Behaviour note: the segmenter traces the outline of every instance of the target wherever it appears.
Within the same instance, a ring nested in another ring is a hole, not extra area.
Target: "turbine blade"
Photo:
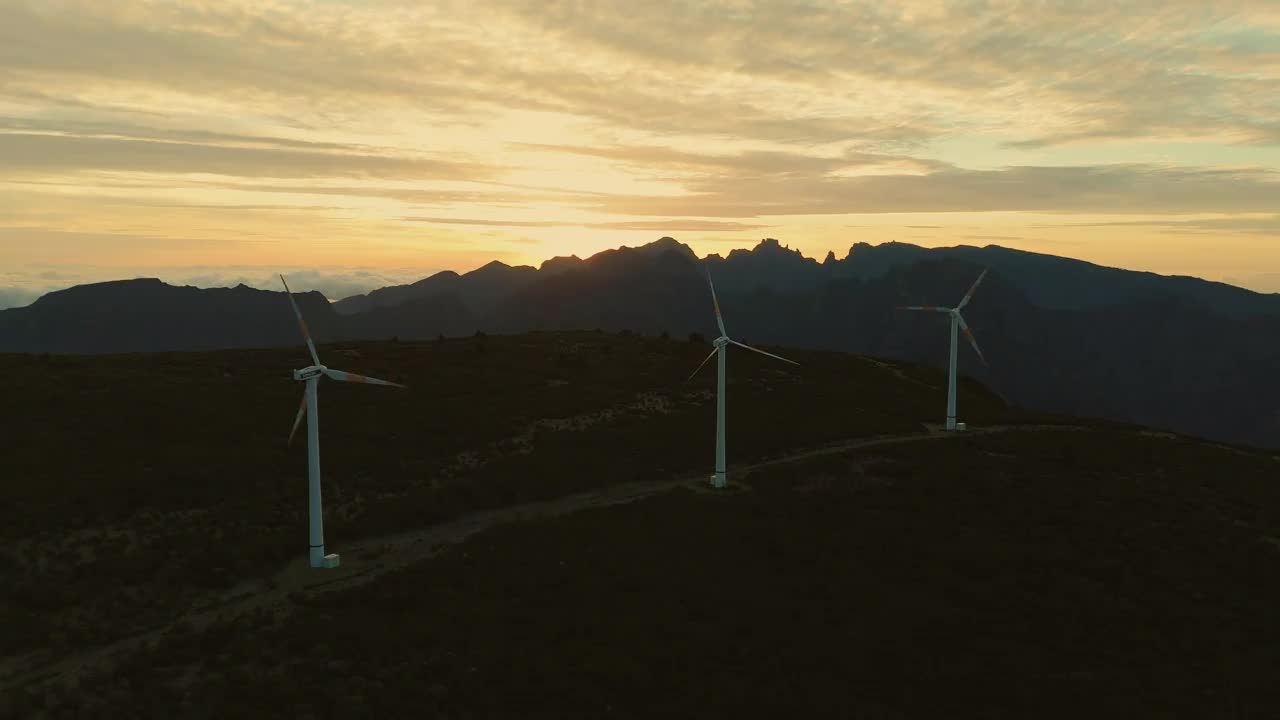
[[[337,381],[390,386],[404,388],[408,387],[401,384],[332,369],[326,368],[322,371],[325,375]]]
[[[983,270],[983,271],[956,308],[958,310],[963,309],[969,302],[974,292],[990,269],[988,268]]]
[[[312,357],[314,364],[318,366],[321,364],[309,331],[309,330],[283,275],[279,275],[282,281],[305,340],[307,346]]]
[[[717,352],[720,348],[714,348],[711,352],[699,365],[691,375],[687,378],[685,382],[687,382],[693,378],[706,364]]]
[[[948,308],[933,306],[897,306],[898,311],[899,310],[926,311],[947,313],[952,311]]]
[[[720,308],[710,273],[708,269],[707,274],[708,281],[713,299],[716,320],[721,334],[721,336],[727,337],[727,332],[724,325]]]
[[[799,363],[768,352],[764,351],[734,340],[730,340],[731,343],[746,349],[798,366]]]
[[[956,317],[964,335],[967,338],[983,364],[989,366],[971,330],[961,315],[957,311]]]
[[[307,406],[307,394],[305,389],[304,389],[301,403],[295,418],[288,440],[288,445],[290,446],[298,428],[306,412]]]

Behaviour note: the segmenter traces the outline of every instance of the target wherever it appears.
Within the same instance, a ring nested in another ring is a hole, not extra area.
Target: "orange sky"
[[[1194,275],[1280,292],[1280,7],[1273,0],[1050,3],[994,0],[980,13],[974,3],[660,0],[583,3],[531,0],[409,2],[397,0],[0,0],[0,307],[28,302],[39,293],[80,282],[142,276],[207,286],[240,282],[269,288],[276,269],[297,275],[297,289],[319,289],[334,298],[447,268],[465,271],[493,259],[522,264],[673,236],[704,254],[751,246],[768,235],[817,258],[859,242],[905,241],[927,246],[995,244],[1161,273]]]

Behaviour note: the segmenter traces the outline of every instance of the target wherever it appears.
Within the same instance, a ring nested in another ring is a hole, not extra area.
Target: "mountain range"
[[[612,249],[586,258],[556,257],[535,268],[494,262],[467,273],[441,272],[409,285],[389,287],[330,303],[317,291],[296,294],[317,341],[400,338],[419,339],[472,334],[581,329],[713,337],[715,329],[704,272],[713,274],[728,328],[741,341],[867,354],[941,366],[947,362],[947,329],[944,317],[896,311],[898,304],[955,305],[984,267],[992,270],[965,313],[990,364],[984,367],[969,348],[961,346],[960,369],[1013,403],[1046,412],[1107,418],[1241,444],[1280,447],[1280,415],[1272,399],[1280,387],[1280,297],[1199,279],[1107,268],[1083,261],[989,245],[929,249],[904,243],[854,244],[843,260],[830,253],[820,262],[769,238],[750,249],[699,259],[689,247],[667,236],[642,247]],[[245,287],[206,289],[169,286],[154,278],[82,285],[45,295],[28,307],[0,311],[0,352],[95,353],[182,351],[299,344],[298,331],[281,293]]]

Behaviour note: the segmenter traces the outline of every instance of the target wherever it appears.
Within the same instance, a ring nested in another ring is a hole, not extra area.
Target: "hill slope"
[[[311,362],[303,349],[95,356],[0,355],[0,396],[7,399],[0,430],[8,442],[4,457],[6,503],[0,504],[0,564],[25,574],[0,639],[9,652],[60,636],[65,647],[92,643],[166,618],[205,591],[235,586],[247,572],[266,578],[305,546],[305,448],[285,445],[302,390],[290,371]],[[438,342],[320,345],[321,360],[332,367],[407,383],[409,390],[323,382],[320,401],[327,526],[334,539],[378,535],[453,517],[462,512],[671,473],[708,472],[714,436],[714,372],[684,381],[709,350],[710,344],[586,332],[487,337]],[[731,464],[872,434],[916,431],[942,413],[939,373],[829,353],[799,352],[805,373],[745,351],[730,357]],[[961,396],[967,420],[991,423],[1031,416],[1005,406],[976,384],[965,383]],[[165,581],[169,599],[140,590]],[[777,423],[780,412],[796,419]]]
[[[1220,454],[1158,438],[1088,433],[1012,433],[916,445],[903,444],[752,475],[743,491],[725,494],[685,489],[622,505],[498,526],[425,560],[357,588],[305,593],[285,616],[264,611],[173,638],[86,686],[107,694],[124,679],[157,690],[147,706],[263,717],[360,715],[704,717],[779,716],[900,718],[1213,716],[1266,717],[1279,701],[1280,631],[1272,617],[1280,586],[1275,486],[1254,472],[1211,483],[1148,464],[1153,455],[1205,469],[1220,464]],[[86,699],[82,707],[108,711],[138,706]],[[197,680],[184,687],[172,682],[181,667]],[[1264,511],[1243,510],[1264,499]]]
[[[730,356],[729,440],[731,492],[706,493],[714,425],[711,373],[680,383],[707,350],[706,344],[599,333],[543,333],[423,343],[367,343],[321,346],[330,366],[408,382],[409,391],[325,383],[320,395],[328,541],[344,568],[326,575],[305,569],[305,451],[284,443],[300,391],[288,370],[307,361],[301,349],[98,357],[0,356],[0,389],[14,407],[6,422],[9,503],[0,506],[0,564],[15,581],[3,590],[0,714],[49,718],[69,712],[157,717],[547,714],[696,715],[791,710],[884,717],[1109,714],[1211,710],[1228,701],[1241,717],[1272,706],[1280,633],[1271,610],[1280,597],[1280,497],[1272,456],[1115,426],[1017,411],[971,382],[961,386],[960,410],[976,431],[966,437],[929,432],[944,400],[941,372],[863,357],[785,348],[801,369],[743,353]],[[45,692],[72,677],[78,692]]]

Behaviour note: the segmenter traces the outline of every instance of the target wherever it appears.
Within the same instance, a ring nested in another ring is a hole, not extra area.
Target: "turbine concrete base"
[[[727,487],[727,482],[725,474],[721,473],[716,473],[711,476],[710,481],[711,487],[721,489]]]
[[[329,569],[339,567],[340,563],[340,554],[325,554],[322,546],[318,548],[313,548],[309,560],[310,567],[314,569]]]

